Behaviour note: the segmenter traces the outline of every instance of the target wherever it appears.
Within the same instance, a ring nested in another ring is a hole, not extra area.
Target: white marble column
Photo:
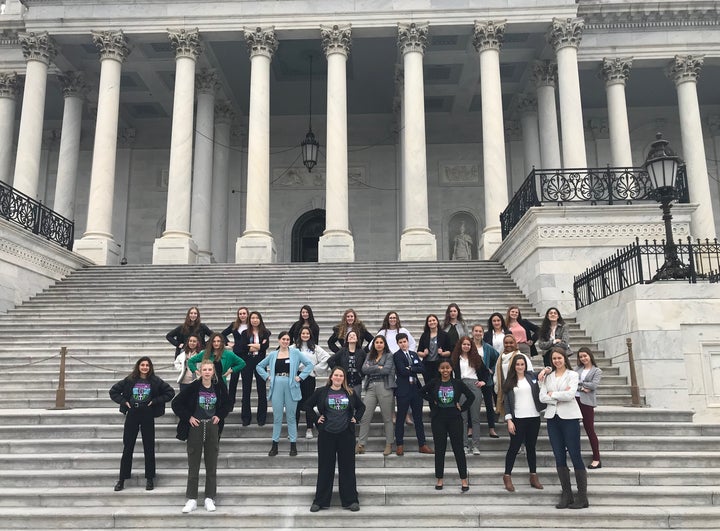
[[[538,107],[538,123],[540,139],[541,162],[541,169],[558,169],[562,168],[559,137],[555,89],[557,74],[557,65],[549,61],[538,61],[534,63],[533,77],[536,88]]]
[[[90,184],[86,230],[82,238],[75,241],[74,250],[99,265],[118,264],[120,259],[120,245],[114,241],[112,231],[118,126],[120,86],[122,64],[129,54],[126,38],[123,31],[92,31],[92,39],[99,51],[101,63],[100,79],[98,89],[98,101]]]
[[[253,31],[245,30],[245,37],[251,61],[250,100],[248,119],[248,155],[246,229],[236,243],[236,263],[270,263],[276,261],[276,251],[274,241],[269,227],[270,193],[270,66],[272,58],[278,46],[278,42],[273,28],[258,28]]]
[[[482,109],[483,174],[484,184],[484,226],[479,247],[479,258],[485,260],[489,260],[502,241],[500,221],[500,214],[508,206],[508,180],[506,164],[506,158],[499,55],[505,31],[505,22],[487,22],[475,22],[473,44],[479,55],[480,63],[480,82]]]
[[[667,76],[675,82],[677,91],[683,156],[686,163],[689,193],[691,202],[698,203],[698,207],[692,215],[691,222],[691,230],[693,238],[714,238],[716,234],[713,211],[710,199],[711,197],[701,119],[697,94],[697,82],[704,60],[703,56],[686,55],[688,56],[676,56],[667,69]]]
[[[88,91],[83,73],[69,72],[58,77],[61,83],[64,97],[64,107],[59,152],[53,211],[71,220],[75,218],[75,207],[76,185],[79,158],[83,103]]]
[[[563,168],[587,168],[587,163],[578,67],[577,52],[582,36],[584,24],[582,18],[568,19],[562,19],[554,18],[548,36],[548,41],[555,50],[558,68],[558,84],[560,103],[560,116],[562,137]]]
[[[195,152],[193,164],[191,227],[192,236],[198,247],[197,263],[208,263],[212,262],[211,241],[211,224],[212,212],[215,206],[212,201],[213,153],[214,129],[215,95],[218,83],[216,72],[204,70],[196,76],[195,87],[197,94],[197,103],[195,133]]]
[[[17,96],[22,87],[22,83],[16,72],[10,73],[0,73],[0,182],[11,184],[15,122],[15,117],[17,102]]]
[[[56,53],[54,42],[47,32],[37,33],[30,32],[18,34],[24,57],[26,61],[26,73],[20,122],[13,186],[16,189],[34,199],[38,199],[38,189],[41,151],[48,68]]]
[[[398,27],[398,43],[403,59],[404,76],[403,99],[403,128],[405,135],[403,163],[404,163],[403,201],[406,214],[400,242],[400,261],[437,260],[437,245],[435,236],[429,229],[425,124],[423,61],[424,51],[427,44],[428,24],[400,23]]]
[[[228,101],[222,101],[215,104],[214,139],[212,189],[211,249],[214,261],[224,264],[228,259],[228,241],[229,211],[228,207],[229,195],[229,167],[231,132],[231,124],[235,113]]]
[[[319,240],[318,255],[318,262],[354,262],[354,242],[349,226],[349,216],[347,122],[347,100],[346,63],[351,47],[351,27],[335,25],[331,27],[321,26],[321,40],[328,64],[327,85],[327,112],[326,185],[326,228]]]
[[[713,154],[709,157],[714,160],[711,171],[714,176],[720,176],[720,115],[715,114],[707,117],[707,125],[711,135],[712,149],[709,151]],[[716,230],[716,234],[720,234],[720,181],[716,180],[710,183],[711,197],[712,204],[717,206],[714,210],[714,217]]]
[[[526,178],[534,168],[541,168],[541,163],[540,138],[538,121],[537,100],[536,96],[532,94],[520,94],[516,102],[516,108],[519,114],[522,133],[524,160],[524,171]]]
[[[168,29],[168,38],[175,51],[176,64],[171,138],[166,217],[166,229],[161,238],[156,239],[153,248],[153,264],[191,264],[197,262],[198,248],[190,232],[190,225],[192,190],[193,118],[196,59],[201,52],[199,30]]]
[[[601,67],[601,75],[605,81],[608,109],[608,117],[612,166],[617,167],[633,167],[628,117],[625,93],[625,85],[630,73],[630,69],[632,65],[632,58],[604,58]]]

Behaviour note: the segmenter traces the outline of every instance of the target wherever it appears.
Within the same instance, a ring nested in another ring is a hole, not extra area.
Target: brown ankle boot
[[[512,482],[511,475],[509,474],[505,474],[503,475],[503,479],[504,485],[506,490],[510,492],[514,492],[515,490],[514,486]]]
[[[540,482],[537,474],[532,472],[529,476],[529,482],[532,488],[543,490],[542,489],[544,488],[542,484]]]

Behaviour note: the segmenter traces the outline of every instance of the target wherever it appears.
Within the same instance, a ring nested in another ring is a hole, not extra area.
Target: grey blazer
[[[580,380],[581,374],[584,368],[583,366],[578,366],[575,370],[578,374],[578,393],[579,399],[582,404],[593,408],[597,406],[596,394],[596,390],[600,382],[602,375],[602,371],[600,368],[593,366],[587,374],[584,380]],[[581,389],[588,389],[590,392],[585,392]]]

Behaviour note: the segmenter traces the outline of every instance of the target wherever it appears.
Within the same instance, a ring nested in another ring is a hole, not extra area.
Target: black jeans
[[[354,503],[358,503],[358,496],[356,484],[355,463],[355,434],[354,423],[349,428],[340,433],[335,434],[320,430],[318,436],[318,470],[315,497],[313,503],[323,507],[330,507],[334,480],[336,457],[337,457],[339,492],[342,506],[346,507]]]
[[[305,380],[301,380],[300,385],[302,396],[301,402],[298,405],[296,413],[296,423],[300,425],[301,410],[305,410],[306,426],[308,430],[315,427],[317,419],[315,412],[311,409],[306,409],[304,406],[305,401],[313,394],[316,388],[316,378],[312,376],[308,376]]]
[[[431,420],[431,424],[435,449],[435,474],[436,478],[440,479],[444,477],[444,463],[448,436],[450,439],[451,445],[454,455],[460,478],[467,479],[467,463],[463,445],[463,421],[460,414],[453,411],[446,413],[439,410]]]
[[[541,423],[541,418],[539,417],[519,418],[513,420],[516,430],[515,435],[510,434],[510,445],[506,454],[505,463],[505,474],[511,474],[515,461],[518,452],[523,443],[525,444],[527,461],[530,473],[536,473],[536,445]]]
[[[257,365],[265,356],[256,355],[258,356],[248,355],[241,358],[246,362],[246,366],[241,370],[242,384],[242,395],[241,418],[243,424],[250,424],[252,415],[251,408],[251,391],[253,378],[255,378],[258,396],[257,413],[257,424],[265,424],[267,413],[267,399],[266,382],[255,370]]]
[[[494,429],[496,420],[495,415],[494,396],[493,385],[484,385],[481,389],[486,410],[487,421],[489,429]]]
[[[155,477],[156,468],[155,459],[155,444],[154,421],[153,411],[151,407],[143,406],[142,407],[130,409],[126,415],[123,434],[123,451],[121,460],[119,480],[129,479],[131,476],[133,453],[138,433],[140,430],[142,436],[145,465],[145,478],[150,479]]]

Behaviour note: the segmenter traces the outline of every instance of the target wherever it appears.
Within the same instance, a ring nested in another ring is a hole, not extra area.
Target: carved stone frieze
[[[275,188],[304,188],[309,189],[314,188],[325,189],[326,168],[317,166],[313,168],[313,173],[309,173],[305,167],[301,166],[300,167],[282,168],[277,168],[273,170],[272,186]],[[348,167],[348,186],[355,187],[367,186],[368,177],[366,168],[362,166]]]
[[[543,225],[538,227],[539,240],[561,240],[595,238],[632,238],[651,239],[664,237],[664,225],[660,222],[655,223],[593,224],[549,225]],[[688,224],[673,224],[673,234],[680,238],[689,236]]]
[[[476,185],[480,184],[481,169],[482,165],[479,161],[440,161],[439,166],[439,178],[440,184],[453,185]]]

